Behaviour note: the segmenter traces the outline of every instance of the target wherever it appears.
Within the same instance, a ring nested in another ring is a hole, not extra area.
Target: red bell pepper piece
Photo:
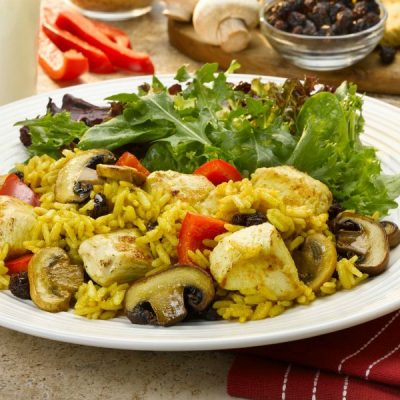
[[[28,266],[30,261],[33,256],[33,254],[27,254],[11,260],[5,261],[5,265],[8,269],[8,274],[10,275],[28,271]]]
[[[95,25],[97,29],[98,29],[111,40],[118,45],[124,47],[128,48],[132,48],[130,40],[126,33],[119,29],[113,26],[103,23],[99,21],[92,20],[91,22]]]
[[[229,163],[225,161],[220,159],[216,159],[205,163],[194,171],[193,174],[203,175],[209,179],[213,184],[217,185],[224,182],[233,181],[239,181],[243,179],[240,173],[234,166]]]
[[[90,20],[79,14],[72,11],[65,10],[59,13],[56,19],[56,26],[66,30],[79,37],[83,40],[103,51],[114,65],[133,72],[145,74],[154,74],[154,67],[148,54],[144,53],[137,53],[130,49],[118,45],[111,40],[104,34],[98,30]]]
[[[39,63],[48,76],[55,80],[72,80],[77,78],[84,73],[88,71],[89,67],[88,60],[80,53],[74,50],[70,50],[64,53],[42,33],[39,40],[39,48],[38,59]]]
[[[14,197],[19,199],[33,206],[39,206],[40,204],[38,197],[32,190],[32,189],[19,179],[17,175],[13,173],[8,175],[0,189],[0,195],[4,195]]]
[[[150,173],[141,163],[138,158],[129,152],[124,152],[121,156],[116,163],[116,165],[122,166],[126,166],[134,168],[145,175],[148,176]]]
[[[226,232],[225,225],[225,221],[206,216],[191,213],[187,213],[183,221],[179,236],[179,241],[177,249],[179,263],[182,264],[195,265],[188,255],[188,251],[190,250],[194,252],[198,249],[204,249],[203,240],[206,239],[213,239],[217,236]]]
[[[62,51],[75,50],[83,54],[88,59],[90,71],[96,73],[110,73],[115,72],[115,69],[106,55],[100,50],[77,37],[67,31],[60,29],[48,22],[44,22],[42,25],[42,29],[50,40]]]

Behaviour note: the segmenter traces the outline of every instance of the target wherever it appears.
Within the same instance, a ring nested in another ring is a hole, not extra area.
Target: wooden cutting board
[[[392,94],[400,95],[400,51],[397,55],[395,62],[387,66],[380,64],[379,55],[376,50],[365,59],[353,66],[342,70],[326,72],[307,71],[292,65],[281,57],[271,46],[259,31],[253,31],[249,47],[240,53],[226,53],[217,46],[210,45],[199,41],[191,24],[174,21],[170,19],[168,23],[169,40],[172,45],[186,55],[197,61],[206,62],[218,62],[221,68],[227,68],[232,60],[236,59],[242,66],[239,72],[246,73],[279,76],[293,78],[303,78],[306,74],[318,76],[321,83],[337,85],[345,80],[357,83],[360,92]]]

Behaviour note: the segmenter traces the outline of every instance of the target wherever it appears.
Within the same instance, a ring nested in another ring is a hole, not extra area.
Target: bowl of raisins
[[[341,69],[352,65],[364,58],[374,50],[383,37],[387,13],[380,0],[266,0],[261,10],[260,20],[261,30],[271,45],[281,56],[297,66],[308,70],[325,71]]]

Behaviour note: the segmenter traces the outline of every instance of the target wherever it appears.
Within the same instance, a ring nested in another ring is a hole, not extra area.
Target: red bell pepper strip
[[[10,275],[28,271],[28,266],[30,261],[33,256],[33,254],[27,254],[11,260],[5,261],[5,265],[8,269],[8,274]]]
[[[121,156],[116,163],[116,165],[122,166],[126,166],[134,168],[145,175],[147,176],[151,173],[141,164],[141,162],[137,159],[138,158],[129,152],[124,152]]]
[[[130,40],[126,33],[119,29],[113,26],[103,23],[99,21],[92,20],[91,22],[105,35],[111,40],[118,45],[124,47],[128,48],[132,48]]]
[[[179,241],[177,249],[179,263],[181,264],[196,265],[190,258],[188,252],[190,250],[194,252],[198,249],[204,249],[203,240],[206,239],[213,239],[217,236],[226,232],[226,230],[224,226],[226,222],[221,220],[206,216],[191,213],[187,213],[183,221],[179,236]]]
[[[88,60],[80,53],[74,50],[70,50],[64,53],[42,33],[39,40],[39,46],[38,59],[39,63],[48,76],[55,80],[73,80],[78,78],[79,76],[88,71],[89,67]]]
[[[115,72],[115,69],[106,55],[102,51],[80,39],[69,32],[62,30],[47,22],[42,23],[42,29],[49,39],[62,51],[75,50],[83,54],[88,59],[90,71],[96,73],[103,73],[103,74]]]
[[[40,204],[38,197],[25,183],[21,181],[17,175],[13,173],[8,175],[0,189],[0,195],[4,195],[13,197],[21,200],[33,206],[39,206]]]
[[[149,74],[154,74],[154,67],[148,54],[144,53],[137,53],[130,49],[118,45],[97,29],[93,23],[88,19],[81,15],[72,11],[64,10],[59,13],[55,22],[57,27],[64,29],[79,37],[83,40],[103,51],[114,65],[119,67],[136,73]]]
[[[239,181],[243,179],[240,173],[234,166],[229,163],[225,161],[220,159],[216,159],[205,163],[194,171],[193,174],[203,175],[209,179],[213,184],[217,185],[224,182],[233,181]]]

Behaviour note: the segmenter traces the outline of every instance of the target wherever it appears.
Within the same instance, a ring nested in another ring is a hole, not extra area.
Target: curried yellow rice
[[[83,205],[59,203],[55,201],[54,190],[58,173],[67,161],[79,154],[80,150],[63,150],[63,158],[55,160],[48,156],[33,157],[25,164],[18,164],[16,169],[24,174],[24,181],[40,196],[41,206],[35,208],[37,222],[29,241],[24,242],[24,247],[34,253],[45,247],[56,246],[65,249],[74,262],[82,263],[77,251],[81,243],[94,235],[127,228],[137,228],[143,235],[136,239],[138,246],[148,247],[153,257],[152,268],[146,276],[162,271],[177,262],[177,245],[182,222],[188,212],[203,213],[229,222],[234,214],[262,212],[280,233],[288,249],[292,252],[302,245],[307,236],[316,233],[322,233],[333,241],[336,237],[328,230],[328,213],[316,215],[307,207],[292,207],[284,204],[276,190],[254,188],[250,180],[223,183],[217,186],[201,206],[193,205],[175,198],[161,189],[153,189],[150,193],[127,182],[107,180],[103,184],[95,185],[90,195],[90,200]],[[337,261],[336,276],[324,283],[316,293],[303,283],[302,294],[292,301],[278,301],[274,293],[265,286],[243,291],[228,291],[218,287],[213,307],[223,319],[242,322],[274,317],[297,304],[306,305],[315,300],[317,296],[331,295],[342,289],[351,289],[369,276],[356,269],[357,257]],[[108,287],[101,287],[90,281],[81,285],[76,295],[75,313],[90,319],[107,319],[115,317],[123,307],[123,301],[128,284],[119,285],[115,283]],[[210,240],[203,240],[204,248],[189,252],[189,257],[193,263],[206,270],[210,268],[209,255],[219,241],[244,227],[225,223],[226,232]],[[110,213],[95,219],[89,216],[94,207],[94,198],[97,193],[105,194],[110,208]],[[4,262],[8,252],[7,244],[0,249],[0,289],[8,288],[9,278]],[[374,213],[373,218],[379,220],[379,215]],[[149,223],[153,229],[148,229]]]
[[[123,309],[123,303],[126,291],[130,284],[120,284],[114,283],[107,287],[101,287],[95,284],[91,281],[88,282],[81,285],[75,295],[76,301],[74,308],[74,313],[81,316],[91,319],[109,319],[115,317],[119,310]]]
[[[3,290],[8,288],[10,280],[10,276],[8,274],[8,270],[5,266],[4,261],[6,258],[8,253],[9,247],[7,243],[1,247],[0,252],[0,290]]]

